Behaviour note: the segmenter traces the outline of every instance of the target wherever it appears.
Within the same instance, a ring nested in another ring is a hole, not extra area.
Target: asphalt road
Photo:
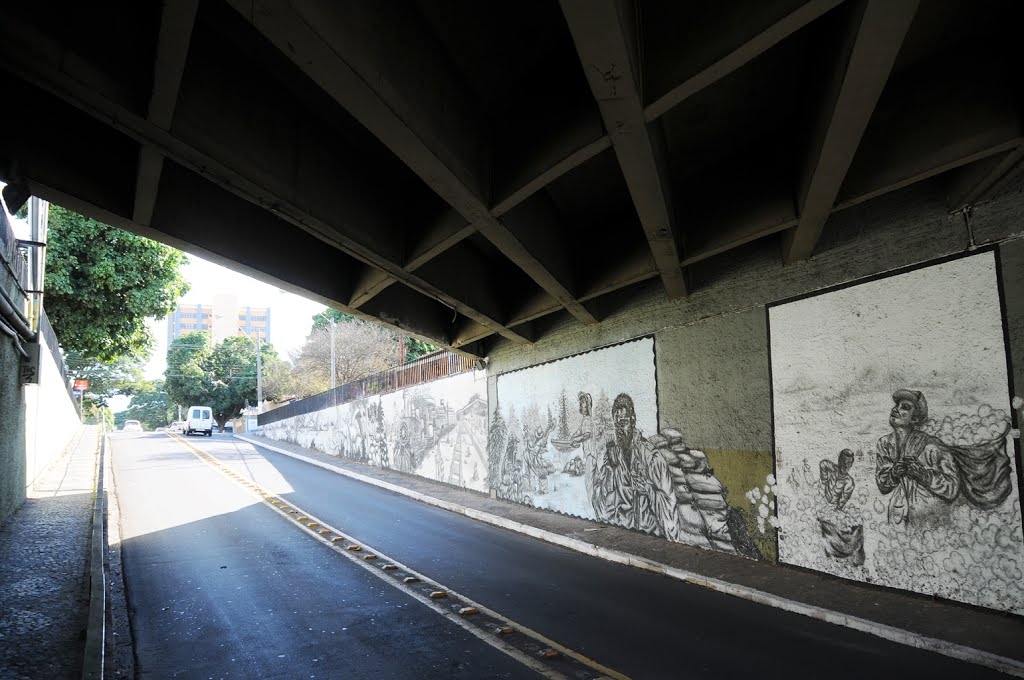
[[[222,435],[187,439],[226,467],[218,470],[181,442],[161,434],[117,433],[111,436],[116,487],[121,509],[124,571],[139,678],[536,678],[544,675],[520,662],[551,641],[620,675],[636,678],[840,678],[891,677],[966,678],[1004,677],[982,668],[635,569],[613,564],[468,519]],[[532,631],[547,638],[512,657],[486,641],[493,633],[475,635],[441,607],[415,599],[402,581],[370,572],[390,560],[440,585],[454,597],[472,601],[508,620],[517,632],[507,639],[530,639]],[[326,544],[281,511],[262,502],[223,473],[228,468],[357,543],[384,562],[360,564],[353,554]],[[601,677],[600,668],[539,662],[551,677]]]

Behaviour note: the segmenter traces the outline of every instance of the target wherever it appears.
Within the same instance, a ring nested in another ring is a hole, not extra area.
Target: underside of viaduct
[[[186,0],[164,3],[6,3],[0,11],[0,83],[6,119],[0,127],[0,179],[28,185],[34,194],[335,306],[477,357],[541,342],[556,328],[597,326],[643,300],[687,301],[714,283],[741,276],[752,253],[769,251],[779,272],[859,234],[836,233],[842,212],[920,183],[953,214],[996,194],[1013,179],[1023,155],[1016,3],[776,0],[747,5],[573,0],[534,2],[330,2],[323,0]]]

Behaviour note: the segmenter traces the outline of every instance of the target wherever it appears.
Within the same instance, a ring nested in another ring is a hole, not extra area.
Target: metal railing
[[[444,350],[442,350],[407,363],[349,382],[330,390],[285,404],[258,416],[258,424],[262,425],[335,406],[369,396],[387,393],[465,372],[474,368],[476,360]]]
[[[26,268],[27,254],[26,250],[20,246],[5,211],[0,207],[0,257],[23,290],[28,289]]]
[[[70,378],[67,366],[61,354],[58,340],[52,327],[43,309],[40,309],[38,334],[41,341],[45,342],[56,366],[67,391],[77,410],[80,404],[74,395]]]

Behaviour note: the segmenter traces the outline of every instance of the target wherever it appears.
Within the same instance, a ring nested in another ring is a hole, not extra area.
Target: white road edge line
[[[552,680],[570,680],[566,676],[546,666],[540,659],[534,658],[513,647],[497,636],[471,623],[442,605],[441,601],[432,599],[411,588],[404,588],[376,564],[387,562],[395,565],[402,571],[419,579],[422,584],[435,586],[469,605],[477,608],[480,613],[503,621],[518,632],[553,649],[602,674],[611,680],[631,680],[630,678],[548,638],[538,632],[518,623],[440,583],[435,579],[410,568],[354,537],[347,531],[341,531],[274,493],[261,491],[262,485],[251,479],[251,489],[244,482],[228,477],[229,480],[270,508],[312,537],[402,593],[406,594],[495,648],[543,676]],[[349,543],[361,545],[363,551],[353,551],[317,533],[321,528],[329,530],[338,536],[344,536]],[[228,464],[220,460],[213,454],[186,440],[189,447],[217,460],[222,467],[230,469]],[[292,509],[307,518],[301,522],[289,516]],[[289,512],[271,502],[271,498],[287,505]],[[377,559],[371,562],[362,558],[366,554],[376,555]],[[310,522],[318,524],[314,529],[306,525]],[[238,471],[232,470],[237,476],[242,477]]]
[[[734,584],[614,549],[607,548],[511,520],[489,513],[462,506],[384,481],[330,465],[287,450],[239,435],[232,436],[253,445],[273,451],[359,481],[374,485],[449,511],[612,562],[635,567],[665,575],[719,592],[856,630],[905,645],[973,663],[1015,676],[1024,678],[1024,662],[963,645],[927,636],[814,605],[803,603],[749,587]]]

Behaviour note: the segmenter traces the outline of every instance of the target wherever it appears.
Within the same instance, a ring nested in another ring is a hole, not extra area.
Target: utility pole
[[[258,401],[257,408],[257,414],[262,413],[263,396],[262,377],[261,346],[261,339],[257,330],[256,340],[257,350],[256,358],[257,376],[257,397]]]
[[[332,390],[336,388],[336,359],[335,338],[336,322],[333,318],[331,321],[330,341],[331,347],[331,388]]]

